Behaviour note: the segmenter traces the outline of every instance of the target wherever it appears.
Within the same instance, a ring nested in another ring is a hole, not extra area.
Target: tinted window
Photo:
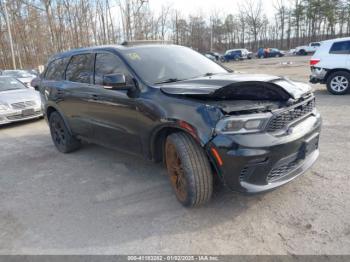
[[[93,55],[89,54],[84,54],[82,55],[77,55],[72,57],[67,68],[66,73],[66,78],[68,81],[86,83],[91,83],[91,82],[93,75]]]
[[[333,54],[350,54],[350,41],[345,41],[341,42],[337,42],[333,44],[330,50],[330,53]]]
[[[214,62],[208,59],[204,56],[186,47],[176,46],[168,45],[170,46],[163,45],[165,46],[154,46],[131,48],[123,52],[124,57],[130,65],[146,82],[155,84],[170,79],[176,79],[180,80],[193,78],[202,76],[208,73],[227,73],[227,70],[226,70]]]
[[[100,85],[104,84],[103,83],[103,77],[104,75],[117,74],[125,74],[126,76],[127,81],[130,81],[131,77],[127,76],[129,75],[127,70],[123,62],[120,58],[113,54],[109,53],[99,53],[96,55],[95,70],[95,84]]]
[[[55,81],[63,80],[64,78],[64,72],[66,68],[69,58],[64,58],[62,59],[58,59],[50,63],[47,70],[45,75],[45,79],[50,80],[57,80]]]
[[[312,43],[311,45],[312,47],[316,47],[320,46],[320,43]]]

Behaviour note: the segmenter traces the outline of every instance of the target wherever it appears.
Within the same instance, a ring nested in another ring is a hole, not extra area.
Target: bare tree
[[[251,34],[253,35],[253,40],[252,49],[256,49],[257,44],[258,40],[258,35],[261,28],[263,24],[262,21],[262,11],[263,13],[262,6],[262,1],[260,0],[256,1],[252,0],[248,0],[243,6],[245,18]]]

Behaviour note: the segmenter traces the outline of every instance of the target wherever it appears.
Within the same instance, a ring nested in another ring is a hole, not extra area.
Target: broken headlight
[[[216,128],[216,133],[231,134],[236,134],[253,133],[262,132],[265,128],[268,122],[272,115],[271,113],[264,113],[260,114],[254,114],[234,116],[227,117],[222,119],[217,123]]]

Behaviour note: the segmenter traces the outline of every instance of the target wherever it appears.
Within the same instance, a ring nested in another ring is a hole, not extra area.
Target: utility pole
[[[210,50],[212,53],[213,49],[213,25],[212,16],[210,16],[210,25],[211,29],[210,34]]]
[[[14,51],[12,35],[9,19],[8,14],[7,7],[7,3],[8,2],[4,1],[4,7],[6,22],[9,36],[11,51],[13,65],[13,69],[16,69],[16,64]]]

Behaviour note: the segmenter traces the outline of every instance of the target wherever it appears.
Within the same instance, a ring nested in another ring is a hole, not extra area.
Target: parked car
[[[221,60],[219,59],[223,56],[222,55],[216,52],[208,52],[206,53],[214,57],[215,57],[215,61],[217,61],[217,62]]]
[[[299,46],[295,48],[295,53],[298,55],[307,55],[316,52],[317,50],[320,46],[321,45],[320,42],[313,42],[308,45],[303,46]]]
[[[242,60],[242,55],[241,51],[237,50],[227,50],[224,55],[220,57],[221,62],[225,62],[236,61]]]
[[[346,38],[341,38],[324,41],[320,47],[312,57],[310,61],[311,70],[310,83],[319,83],[327,85],[327,90],[331,93],[335,95],[342,95],[348,93],[350,89],[350,37]]]
[[[23,70],[30,74],[37,77],[38,75],[39,77],[39,73],[37,69],[32,69],[28,70]]]
[[[253,57],[253,53],[249,51],[246,49],[238,49],[236,50],[241,51],[241,58],[244,59],[252,59]]]
[[[11,77],[0,76],[0,125],[6,124],[19,121],[42,117],[43,113],[42,114],[41,101],[39,92],[27,88],[23,83],[16,79]]]
[[[208,53],[205,53],[204,56],[206,56],[208,58],[213,61],[217,61],[215,56],[212,55]]]
[[[289,56],[296,55],[296,49],[291,49],[287,51],[286,54],[287,55]]]
[[[31,88],[31,82],[36,76],[33,74],[26,72],[28,71],[22,70],[4,70],[2,75],[4,76],[13,77],[17,79],[23,83],[29,88]]]
[[[285,56],[286,52],[280,50],[276,48],[259,48],[257,53],[257,57],[260,58],[266,58],[277,57],[281,57]]]
[[[167,168],[171,183],[178,200],[185,206],[191,207],[203,204],[211,199],[214,178],[223,180],[225,185],[232,189],[248,193],[267,191],[289,182],[309,169],[319,155],[318,144],[321,122],[321,118],[315,107],[315,98],[309,85],[274,76],[231,73],[221,66],[189,48],[173,45],[127,45],[119,46],[93,47],[69,51],[55,55],[49,62],[40,85],[41,95],[44,102],[45,116],[49,125],[53,143],[60,152],[68,153],[78,149],[84,140],[139,155],[156,162],[163,161]]]
[[[233,60],[235,61],[239,60],[248,59],[252,59],[254,54],[246,49],[229,49],[231,50],[227,50],[222,60],[223,60],[226,62]]]

